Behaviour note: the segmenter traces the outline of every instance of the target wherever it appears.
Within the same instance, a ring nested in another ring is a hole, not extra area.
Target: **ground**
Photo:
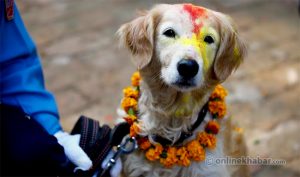
[[[230,0],[222,1],[215,0],[205,1],[199,3],[210,8],[224,12],[232,16],[248,46],[248,55],[243,64],[225,84],[229,91],[229,96],[228,100],[230,113],[243,129],[248,149],[249,155],[253,157],[259,156],[286,160],[288,164],[281,166],[250,166],[253,177],[267,177],[272,176],[293,177],[300,176],[300,137],[298,133],[300,126],[300,86],[299,82],[300,62],[300,21],[297,12],[297,0]],[[55,95],[60,112],[62,124],[65,130],[70,131],[78,117],[82,114],[98,119],[102,123],[107,123],[111,124],[116,116],[116,110],[120,101],[123,87],[129,84],[131,74],[135,69],[131,63],[127,52],[123,49],[119,49],[115,34],[120,25],[134,18],[137,10],[149,8],[154,5],[152,1],[130,0],[118,0],[113,1],[95,0],[84,1],[78,0],[26,0],[17,2],[28,30],[36,42],[42,61],[47,88]],[[169,3],[173,1],[163,1]]]

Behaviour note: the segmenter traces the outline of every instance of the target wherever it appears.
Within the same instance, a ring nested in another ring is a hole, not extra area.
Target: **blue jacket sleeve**
[[[18,106],[22,108],[24,112],[39,123],[49,134],[53,134],[60,130],[61,130],[58,111],[55,100],[52,94],[45,89],[43,75],[41,66],[35,45],[27,32],[17,9],[16,5],[14,5],[14,19],[8,22],[5,17],[5,8],[4,1],[0,0],[0,87],[1,103]]]

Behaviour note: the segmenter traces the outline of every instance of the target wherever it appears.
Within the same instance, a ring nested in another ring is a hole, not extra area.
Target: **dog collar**
[[[176,145],[177,146],[183,142],[185,140],[189,138],[193,135],[195,129],[197,129],[203,121],[207,113],[208,109],[208,101],[202,108],[199,113],[196,121],[192,126],[187,132],[182,132],[179,139],[174,143],[168,139],[162,137],[158,135],[153,135],[152,138],[154,141],[159,143],[164,146]]]
[[[218,121],[224,117],[226,113],[225,97],[227,96],[227,91],[220,85],[216,86],[207,103],[205,104],[200,112],[196,121],[188,132],[183,132],[179,139],[173,144],[168,140],[159,136],[154,136],[155,144],[150,142],[148,136],[143,136],[139,135],[140,129],[140,123],[137,117],[138,113],[138,99],[140,95],[140,88],[139,86],[141,78],[139,72],[134,72],[131,78],[132,83],[131,86],[127,87],[123,90],[124,96],[121,105],[124,110],[128,115],[124,118],[130,126],[130,136],[135,137],[138,142],[139,150],[145,152],[145,157],[150,161],[159,161],[164,166],[168,168],[172,167],[174,165],[185,166],[189,166],[192,161],[203,161],[205,158],[205,154],[207,149],[211,150],[215,149],[217,141],[216,135],[218,134],[220,127]],[[196,138],[182,145],[178,145],[180,144],[189,137],[194,134],[194,130],[202,123],[207,111],[211,114],[212,118],[205,126],[205,130],[197,133]]]

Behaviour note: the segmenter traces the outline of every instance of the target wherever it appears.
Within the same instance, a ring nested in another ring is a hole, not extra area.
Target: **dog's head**
[[[202,87],[211,83],[217,84],[223,82],[239,65],[243,59],[245,49],[230,18],[224,14],[200,7],[189,4],[164,5],[158,5],[149,11],[145,12],[134,20],[122,26],[118,31],[121,41],[131,52],[133,56],[133,61],[137,68],[142,71],[153,63],[159,63],[154,69],[153,73],[159,73],[159,79],[165,84],[181,92],[191,91]]]

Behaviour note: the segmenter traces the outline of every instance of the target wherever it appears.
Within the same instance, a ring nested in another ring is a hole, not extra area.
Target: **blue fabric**
[[[0,118],[0,130],[1,146],[0,150],[1,154],[1,165],[0,176],[39,176],[74,176],[73,170],[75,166],[69,161],[64,152],[64,148],[60,145],[55,137],[47,133],[36,121],[26,118],[24,112],[18,107],[8,106],[0,103],[1,120]]]
[[[58,111],[55,100],[52,94],[45,89],[43,75],[41,66],[35,45],[26,30],[16,6],[14,4],[14,19],[10,21],[6,21],[4,0],[0,0],[0,89],[1,103],[22,107],[23,111],[39,123],[49,134],[53,134],[60,130],[61,130]]]

